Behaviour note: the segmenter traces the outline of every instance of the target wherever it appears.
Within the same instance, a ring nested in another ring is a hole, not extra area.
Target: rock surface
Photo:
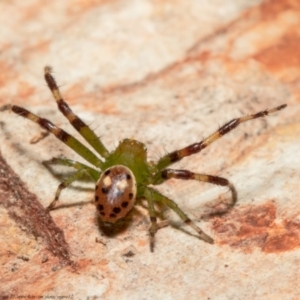
[[[147,145],[150,159],[155,160],[165,153],[199,141],[233,118],[287,103],[287,108],[266,118],[245,123],[200,153],[184,159],[173,167],[225,177],[234,184],[238,192],[238,204],[223,216],[207,217],[208,212],[231,194],[224,188],[188,181],[170,180],[158,189],[170,197],[206,232],[214,238],[215,245],[205,244],[169,209],[158,207],[162,218],[169,221],[170,225],[159,230],[156,236],[155,252],[150,254],[148,231],[150,225],[146,203],[137,206],[126,220],[126,226],[114,236],[106,236],[101,232],[93,202],[93,184],[87,181],[79,182],[62,192],[60,206],[49,214],[44,208],[52,201],[58,184],[73,170],[66,168],[46,169],[42,162],[58,155],[82,161],[79,157],[54,137],[49,136],[34,144],[29,142],[43,132],[36,124],[7,112],[0,112],[0,242],[0,299],[70,299],[299,299],[300,227],[299,183],[300,173],[300,122],[300,6],[297,0],[248,1],[244,0],[225,1],[83,0],[40,2],[42,1],[0,1],[0,48],[0,105],[11,103],[20,105],[52,121],[78,137],[67,121],[59,112],[43,80],[43,66],[50,64],[64,96],[75,112],[92,127],[111,151],[122,138],[135,138]]]

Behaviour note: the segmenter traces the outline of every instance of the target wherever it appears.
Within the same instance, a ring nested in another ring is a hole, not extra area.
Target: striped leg
[[[64,158],[57,158],[55,157],[50,160],[45,161],[43,162],[46,166],[51,165],[60,165],[72,167],[78,170],[85,169],[89,175],[93,178],[95,182],[98,180],[101,174],[101,173],[96,170],[85,165],[79,162],[72,160]]]
[[[230,202],[226,208],[221,211],[219,209],[217,212],[213,212],[213,214],[218,214],[223,213],[229,209],[230,208],[234,206],[237,200],[237,193],[235,188],[234,187],[227,179],[220,177],[210,175],[194,173],[190,171],[186,170],[185,170],[164,169],[161,173],[163,178],[166,179],[174,178],[178,179],[187,180],[191,179],[194,180],[210,183],[217,185],[223,186],[227,186],[230,190],[232,194],[231,202]]]
[[[197,143],[192,144],[184,148],[175,151],[168,154],[164,156],[158,161],[157,166],[157,170],[163,170],[168,166],[180,160],[185,157],[199,152],[211,144],[215,141],[235,128],[240,124],[254,119],[264,117],[270,114],[283,109],[288,105],[284,104],[279,106],[272,109],[266,110],[253,114],[238,118],[232,120],[228,122],[221,127],[215,132],[202,141]]]
[[[17,114],[34,122],[41,126],[44,129],[51,133],[68,146],[89,162],[97,167],[102,168],[103,164],[101,160],[92,152],[79,141],[75,138],[62,129],[58,127],[48,120],[40,117],[36,115],[21,107],[13,105],[6,105],[2,107],[1,106],[0,111],[10,110]]]
[[[147,188],[149,187],[145,188],[145,196],[148,201],[148,203],[154,201],[159,202],[168,206],[188,225],[192,228],[198,233],[200,238],[206,242],[212,244],[214,243],[213,239],[207,235],[194,223],[189,218],[178,206],[174,201],[161,194],[153,188]],[[155,231],[153,235],[153,241],[154,239],[154,235],[156,231]],[[150,201],[147,199],[151,199]],[[150,209],[150,213],[151,215],[151,211]],[[150,231],[150,235],[151,237],[151,233]]]
[[[48,86],[52,93],[57,103],[59,109],[62,113],[69,121],[71,124],[82,136],[103,158],[107,157],[109,153],[108,151],[100,140],[92,130],[76,115],[72,111],[66,102],[63,100],[56,82],[54,78],[51,74],[51,67],[47,66],[44,69],[45,74],[44,76]]]

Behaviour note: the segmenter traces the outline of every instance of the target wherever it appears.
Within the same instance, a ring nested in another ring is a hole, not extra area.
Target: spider
[[[56,101],[59,109],[72,125],[97,153],[91,151],[77,139],[45,118],[42,118],[19,106],[7,104],[2,107],[1,111],[10,110],[15,113],[34,122],[53,135],[76,152],[93,167],[65,158],[53,158],[47,163],[73,167],[77,171],[58,185],[54,199],[46,209],[50,211],[55,208],[63,189],[67,187],[72,183],[87,174],[95,181],[94,201],[101,220],[103,224],[112,225],[124,218],[133,207],[137,198],[143,198],[147,199],[151,225],[149,230],[150,236],[150,251],[154,252],[154,237],[158,229],[156,213],[154,206],[154,201],[168,206],[188,225],[198,233],[200,239],[213,245],[213,239],[205,233],[182,211],[174,201],[160,193],[151,186],[161,184],[171,178],[186,180],[193,180],[228,187],[232,195],[228,208],[234,206],[237,200],[237,192],[233,185],[225,178],[204,174],[195,173],[188,170],[167,168],[185,157],[199,152],[235,128],[240,124],[258,118],[263,117],[285,108],[286,104],[231,120],[203,140],[166,154],[160,158],[157,162],[147,161],[147,150],[145,144],[133,139],[125,139],[120,142],[116,149],[110,152],[92,130],[76,115],[72,111],[62,97],[56,82],[51,73],[51,67],[47,66],[43,69],[46,82]]]

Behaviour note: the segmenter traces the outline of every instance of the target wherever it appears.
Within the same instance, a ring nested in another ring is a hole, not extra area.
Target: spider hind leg
[[[156,222],[156,218],[154,209],[153,204],[154,201],[164,204],[171,208],[183,221],[184,223],[188,225],[196,231],[201,239],[206,242],[212,244],[214,243],[213,239],[205,233],[186,215],[178,206],[174,201],[163,195],[156,190],[152,188],[146,187],[144,196],[147,200],[149,204],[149,210],[151,222],[150,233],[150,244],[151,250],[153,253],[154,245],[154,237],[156,232],[158,228]]]

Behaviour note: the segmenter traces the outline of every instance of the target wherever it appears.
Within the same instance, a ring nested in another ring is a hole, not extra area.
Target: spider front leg
[[[46,161],[43,163],[47,165],[54,164],[69,166],[70,166],[78,170],[78,171],[63,181],[58,187],[54,199],[47,208],[47,210],[53,210],[57,204],[60,195],[63,189],[66,188],[75,181],[80,179],[86,174],[96,181],[97,181],[100,176],[100,172],[97,171],[83,164],[69,159],[53,158],[51,159],[53,160]]]
[[[64,143],[77,153],[82,157],[93,165],[101,169],[103,165],[102,160],[98,158],[95,154],[74,137],[68,133],[64,130],[58,127],[50,121],[48,119],[42,118],[29,111],[26,109],[19,106],[13,105],[8,104],[0,107],[0,111],[10,110],[18,115],[30,120],[38,125],[42,128],[51,133],[58,139]]]
[[[166,179],[174,178],[184,180],[190,180],[190,179],[199,181],[204,182],[210,183],[221,186],[226,186],[230,189],[232,196],[231,201],[227,207],[225,209],[216,211],[211,213],[212,214],[220,214],[225,212],[230,208],[234,206],[237,200],[237,194],[236,190],[233,185],[226,178],[215,176],[204,174],[194,173],[190,171],[186,170],[165,169],[161,172],[161,176],[165,179],[168,180]]]
[[[150,240],[151,250],[153,253],[154,243],[154,236],[157,230],[155,211],[154,212],[153,202],[155,201],[166,205],[170,207],[183,221],[185,223],[195,230],[199,235],[200,238],[206,242],[212,244],[214,243],[213,239],[202,231],[178,206],[174,201],[163,195],[154,189],[149,187],[145,187],[144,195],[147,200],[149,204],[149,209],[151,221],[150,234]]]
[[[274,108],[261,111],[257,113],[234,119],[228,122],[221,127],[215,132],[200,142],[192,144],[186,147],[179,150],[174,151],[162,157],[158,162],[156,166],[159,171],[163,170],[168,166],[180,160],[185,157],[199,152],[220,138],[224,135],[228,133],[242,123],[258,118],[264,117],[270,114],[283,109],[288,105],[284,104]]]
[[[62,96],[55,80],[51,73],[52,71],[51,67],[47,66],[44,69],[44,74],[45,80],[56,101],[58,107],[64,116],[68,119],[70,123],[80,134],[101,156],[105,158],[110,154],[99,138],[77,115],[75,115],[69,106],[64,100]]]

